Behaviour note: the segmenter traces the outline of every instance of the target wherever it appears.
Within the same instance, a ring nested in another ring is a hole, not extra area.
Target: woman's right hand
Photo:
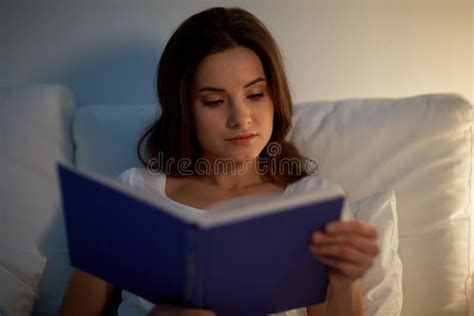
[[[156,305],[146,316],[218,316],[214,311],[206,309],[191,308],[187,307],[168,305]]]

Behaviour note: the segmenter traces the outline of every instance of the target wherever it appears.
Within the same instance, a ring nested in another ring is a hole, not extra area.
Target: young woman
[[[289,194],[306,190],[317,190],[335,183],[308,173],[308,160],[301,156],[293,145],[285,140],[291,128],[292,102],[279,49],[267,28],[252,14],[239,8],[222,8],[218,7],[199,12],[183,22],[168,41],[159,63],[156,82],[158,95],[162,110],[161,116],[144,134],[137,146],[137,153],[146,168],[130,168],[121,175],[121,180],[128,185],[139,187],[161,196],[163,201],[196,213],[205,212],[219,202],[238,197],[260,194]],[[371,225],[356,221],[335,221],[326,226],[323,232],[314,232],[308,241],[308,248],[316,259],[330,266],[330,282],[325,303],[288,311],[286,315],[363,315],[362,291],[360,279],[371,266],[379,251],[377,230]],[[75,270],[64,296],[60,315],[100,315],[105,313],[114,302],[119,292],[113,285],[79,270]],[[214,311],[165,305],[156,306],[126,291],[121,291],[122,301],[118,309],[118,315],[215,315]],[[145,154],[140,150],[144,142]],[[290,160],[294,163],[283,163]]]

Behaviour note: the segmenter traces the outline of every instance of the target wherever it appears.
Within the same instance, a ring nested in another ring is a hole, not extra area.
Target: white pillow
[[[472,109],[468,101],[456,94],[432,94],[404,98],[388,99],[357,99],[321,102],[310,102],[295,106],[293,140],[296,146],[305,156],[319,159],[320,174],[340,185],[353,202],[382,190],[393,189],[396,193],[399,230],[399,252],[403,265],[403,288],[404,298],[402,315],[439,315],[466,314],[473,295],[470,282],[471,273],[470,262],[474,249],[470,243],[471,200],[471,144]]]
[[[5,315],[26,316],[31,314],[34,299],[38,296],[38,288],[41,277],[46,264],[46,258],[28,251],[23,250],[13,246],[9,246],[0,242],[0,315]]]
[[[55,85],[34,85],[12,89],[3,96],[3,103],[0,109],[0,173],[7,181],[0,181],[0,240],[16,247],[48,258],[40,288],[39,298],[34,307],[33,315],[56,315],[71,269],[68,260],[66,238],[63,222],[55,161],[71,162],[73,150],[71,134],[71,120],[73,109],[72,93],[67,87]],[[12,280],[12,291],[22,289],[13,286]],[[7,278],[12,278],[7,274],[3,275]]]
[[[343,220],[349,220],[354,219],[371,224],[379,230],[379,243],[381,250],[375,261],[373,266],[368,270],[362,279],[364,305],[365,315],[370,316],[391,316],[400,315],[403,303],[402,279],[403,273],[403,267],[398,252],[399,239],[398,232],[398,223],[395,191],[391,190],[388,190],[379,192],[350,204],[350,212],[343,212]]]

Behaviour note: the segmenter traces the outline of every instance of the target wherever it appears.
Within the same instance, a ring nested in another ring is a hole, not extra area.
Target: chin
[[[237,148],[233,147],[222,148],[218,151],[215,151],[213,155],[215,157],[219,157],[223,160],[229,160],[238,164],[247,161],[252,161],[258,158],[260,153],[262,149],[258,148],[254,148],[257,146],[247,147],[243,147]]]
[[[252,161],[257,159],[258,157],[258,152],[246,155],[238,155],[231,158],[232,159],[237,163],[242,163],[246,161]]]

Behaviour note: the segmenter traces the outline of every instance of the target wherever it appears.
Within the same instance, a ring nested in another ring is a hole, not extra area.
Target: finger
[[[362,237],[359,235],[349,234],[329,235],[319,232],[315,232],[312,236],[311,240],[311,244],[315,246],[329,245],[338,244],[347,244],[352,246],[356,248],[360,251],[372,255],[378,255],[380,252],[380,247],[377,241],[373,239]]]
[[[335,221],[328,223],[325,227],[325,233],[330,234],[328,235],[333,235],[341,233],[353,233],[360,234],[366,237],[371,238],[378,238],[379,234],[378,230],[373,226],[367,223],[360,221],[355,220],[353,221]]]
[[[365,267],[369,267],[373,265],[374,259],[374,255],[368,255],[352,247],[343,246],[339,245],[324,245],[326,246],[312,247],[311,251],[318,256],[323,256],[345,261]]]
[[[335,269],[341,273],[351,278],[351,279],[355,279],[359,278],[363,276],[366,270],[365,268],[356,265],[348,262],[344,262],[333,258],[327,257],[320,257],[319,260],[330,267]]]

